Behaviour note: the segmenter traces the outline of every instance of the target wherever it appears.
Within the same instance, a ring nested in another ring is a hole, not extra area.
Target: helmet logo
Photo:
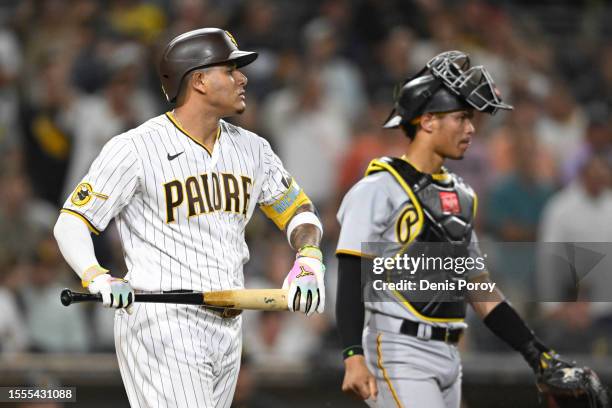
[[[233,44],[237,47],[238,47],[238,45],[234,37],[229,31],[225,30],[225,32],[228,36]]]

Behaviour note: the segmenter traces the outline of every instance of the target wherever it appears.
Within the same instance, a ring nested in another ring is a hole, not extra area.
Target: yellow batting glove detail
[[[104,268],[99,265],[92,265],[84,271],[81,277],[82,279],[81,283],[84,288],[87,288],[92,280],[98,276],[109,272],[110,271]]]

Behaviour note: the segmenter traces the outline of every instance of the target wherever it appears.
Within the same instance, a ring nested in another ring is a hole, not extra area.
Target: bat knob
[[[64,306],[69,306],[73,301],[73,295],[71,290],[69,289],[63,289],[60,296],[61,302]]]

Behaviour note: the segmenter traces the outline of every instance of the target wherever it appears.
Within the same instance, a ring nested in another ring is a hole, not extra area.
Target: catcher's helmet
[[[444,112],[473,108],[482,112],[493,114],[499,109],[512,109],[512,106],[503,103],[500,94],[487,70],[481,66],[471,67],[469,57],[460,51],[449,51],[440,54],[430,60],[422,70],[414,76],[403,83],[395,96],[395,103],[394,108],[383,127],[388,128],[403,127],[409,135],[413,134],[414,126],[411,122],[423,114],[429,112],[433,113]]]
[[[431,75],[425,75],[411,80],[405,83],[397,93],[394,110],[383,126],[385,128],[394,128],[400,126],[407,127],[412,126],[411,121],[425,113],[437,113],[448,112],[465,109],[469,109],[470,105],[463,99],[443,87],[438,79]]]
[[[186,75],[192,71],[198,69],[230,62],[234,62],[238,68],[249,64],[257,58],[258,54],[254,52],[239,50],[235,39],[229,32],[216,28],[202,28],[179,35],[169,42],[164,51],[159,66],[159,74],[165,96],[169,102],[175,102],[180,90],[182,82]]]

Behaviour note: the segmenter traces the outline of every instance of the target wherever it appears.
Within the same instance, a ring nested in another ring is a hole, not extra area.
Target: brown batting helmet
[[[242,67],[254,61],[258,56],[257,52],[243,51],[239,50],[235,39],[229,32],[216,28],[202,28],[179,35],[169,42],[164,51],[159,66],[159,74],[165,96],[169,102],[175,102],[180,90],[182,82],[186,75],[196,69],[232,62],[238,67]]]

